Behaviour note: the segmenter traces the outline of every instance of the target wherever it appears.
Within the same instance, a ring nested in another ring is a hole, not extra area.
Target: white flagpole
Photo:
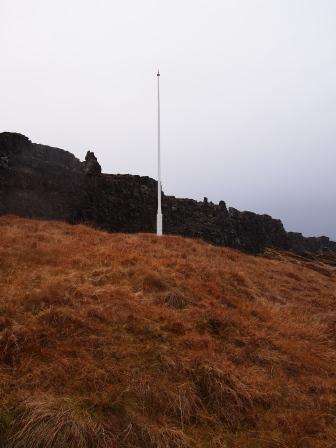
[[[161,198],[162,193],[161,190],[161,152],[160,143],[161,145],[160,136],[160,75],[159,70],[157,74],[158,84],[158,183],[158,196],[157,219],[157,236],[161,236],[162,234],[162,219]]]

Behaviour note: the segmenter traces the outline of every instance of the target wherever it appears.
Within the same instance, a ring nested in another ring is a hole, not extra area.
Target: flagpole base
[[[157,215],[157,236],[162,236],[162,213],[158,212]]]

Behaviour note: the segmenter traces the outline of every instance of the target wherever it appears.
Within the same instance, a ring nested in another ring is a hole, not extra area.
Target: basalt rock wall
[[[0,133],[0,214],[14,214],[25,217],[62,220],[72,223],[89,223],[106,230],[114,232],[154,232],[156,224],[156,181],[148,177],[102,174],[99,163],[92,152],[88,152],[85,161],[81,162],[72,154],[64,150],[33,143],[24,135],[12,133]],[[181,199],[170,196],[163,195],[162,203],[164,216],[164,232],[202,239],[218,245],[229,246],[255,253],[261,252],[267,247],[272,247],[300,252],[328,249],[336,250],[336,244],[326,237],[312,238],[305,238],[301,234],[285,231],[281,221],[266,215],[260,215],[250,212],[241,212],[232,208],[227,209],[226,204],[222,201],[217,205],[205,200],[201,202],[190,199]]]

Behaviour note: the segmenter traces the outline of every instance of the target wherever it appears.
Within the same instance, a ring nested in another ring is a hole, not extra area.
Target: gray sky
[[[165,192],[179,197],[208,198],[213,201],[225,200],[229,206],[269,214],[282,219],[287,229],[301,231],[307,235],[326,234],[336,239],[336,177],[336,0],[46,0],[0,0],[0,131],[20,131],[33,141],[67,149],[82,159],[88,149],[94,150],[105,172],[156,176],[156,69],[161,68],[162,104],[163,187]]]

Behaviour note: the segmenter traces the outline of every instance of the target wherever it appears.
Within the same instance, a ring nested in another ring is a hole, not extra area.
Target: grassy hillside
[[[211,448],[239,447],[250,448],[330,448],[336,446],[336,311],[336,272],[332,266],[279,254],[277,259],[249,256],[231,249],[215,247],[202,242],[170,236],[108,234],[83,226],[71,226],[63,223],[30,221],[12,217],[1,217],[0,222],[0,432],[4,447],[25,448],[151,447],[164,448],[194,447]]]

